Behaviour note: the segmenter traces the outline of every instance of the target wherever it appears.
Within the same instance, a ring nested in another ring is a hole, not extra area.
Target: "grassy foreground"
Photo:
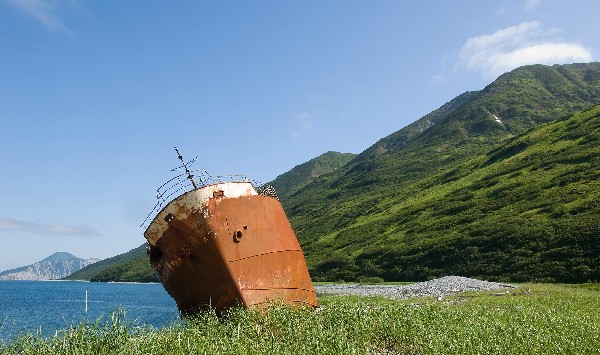
[[[451,354],[455,353],[490,354],[600,354],[600,284],[565,285],[531,284],[510,290],[509,294],[489,292],[463,294],[442,299],[417,299],[398,301],[379,298],[361,298],[345,296],[321,297],[321,310],[295,309],[274,305],[267,313],[238,309],[221,318],[209,312],[200,315],[195,319],[160,329],[139,326],[124,322],[122,311],[115,312],[110,319],[100,320],[93,324],[80,324],[45,340],[32,334],[23,335],[9,343],[0,345],[0,353],[5,354],[265,354],[404,354]]]

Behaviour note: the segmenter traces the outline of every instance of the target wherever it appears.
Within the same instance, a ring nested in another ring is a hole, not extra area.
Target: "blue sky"
[[[215,174],[242,173],[264,182],[329,150],[358,153],[467,90],[480,90],[501,74],[524,64],[590,62],[600,58],[600,2],[567,0],[503,1],[190,1],[19,0],[0,0],[0,239],[5,251],[0,259],[0,271],[37,262],[56,251],[68,251],[77,256],[107,258],[127,251],[145,242],[140,225],[155,203],[155,189],[172,176],[170,169],[179,165],[172,147],[177,146],[188,159],[199,156],[195,166]]]

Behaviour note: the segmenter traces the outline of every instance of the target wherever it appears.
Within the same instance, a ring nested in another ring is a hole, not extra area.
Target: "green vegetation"
[[[369,211],[364,211],[366,203],[355,205],[357,221],[343,228],[331,228],[334,232],[304,247],[317,279],[354,280],[362,276],[378,276],[388,280],[419,280],[451,274],[501,280],[554,282],[581,282],[600,279],[600,169],[600,105],[572,117],[541,126],[511,140],[503,146],[448,170],[418,181],[410,198],[402,199],[380,197],[376,202],[368,205]]]
[[[280,197],[288,196],[292,194],[321,176],[333,172],[353,159],[357,155],[350,153],[340,153],[331,151],[321,155],[293,168],[289,171],[279,176],[270,183],[276,190]]]
[[[150,265],[146,249],[146,243],[126,253],[97,262],[86,267],[64,278],[66,280],[84,280],[108,282],[110,281],[119,282],[133,281],[138,282],[160,282],[154,270]]]
[[[379,141],[345,166],[309,185],[282,201],[305,253],[311,274],[317,280],[357,280],[361,277],[383,277],[386,281],[423,280],[451,274],[499,280],[551,282],[581,282],[600,279],[600,233],[598,223],[600,191],[599,186],[598,106],[574,116],[574,110],[585,109],[600,101],[600,82],[593,73],[600,73],[600,62],[582,65],[548,66],[527,66],[504,75],[480,92],[464,94],[413,124]]]
[[[210,312],[200,314],[197,318],[160,329],[124,323],[122,312],[116,312],[110,319],[89,324],[84,323],[44,340],[30,333],[6,344],[0,344],[0,353],[5,354],[179,354],[376,354],[398,353],[421,354],[461,353],[476,354],[584,354],[598,353],[600,341],[600,290],[596,284],[571,286],[530,284],[506,293],[468,293],[444,298],[441,302],[431,298],[397,301],[379,298],[366,298],[334,296],[321,298],[322,308],[318,311],[291,308],[275,305],[268,311],[236,309],[221,318]]]

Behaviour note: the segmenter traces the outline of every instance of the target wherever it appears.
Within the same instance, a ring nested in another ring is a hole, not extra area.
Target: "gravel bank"
[[[447,295],[469,291],[476,291],[499,290],[517,287],[513,285],[484,281],[458,276],[448,276],[433,280],[407,285],[366,285],[342,284],[314,285],[316,294],[333,294],[346,295],[369,296],[381,296],[398,299],[404,299],[420,297],[432,296],[440,298]]]

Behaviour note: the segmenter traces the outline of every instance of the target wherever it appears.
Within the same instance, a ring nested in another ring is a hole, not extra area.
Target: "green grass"
[[[123,314],[119,310],[109,319],[91,324],[81,324],[47,339],[28,334],[0,347],[1,354],[296,354],[348,354],[385,353],[433,354],[452,353],[485,354],[600,354],[600,287],[596,284],[574,285],[527,284],[502,295],[493,292],[460,294],[439,301],[432,299],[417,299],[398,301],[379,298],[363,298],[344,296],[330,296],[321,298],[322,308],[318,311],[291,308],[275,305],[266,313],[253,310],[235,309],[222,318],[210,312],[200,314],[197,318],[161,329],[141,327],[123,322]]]

